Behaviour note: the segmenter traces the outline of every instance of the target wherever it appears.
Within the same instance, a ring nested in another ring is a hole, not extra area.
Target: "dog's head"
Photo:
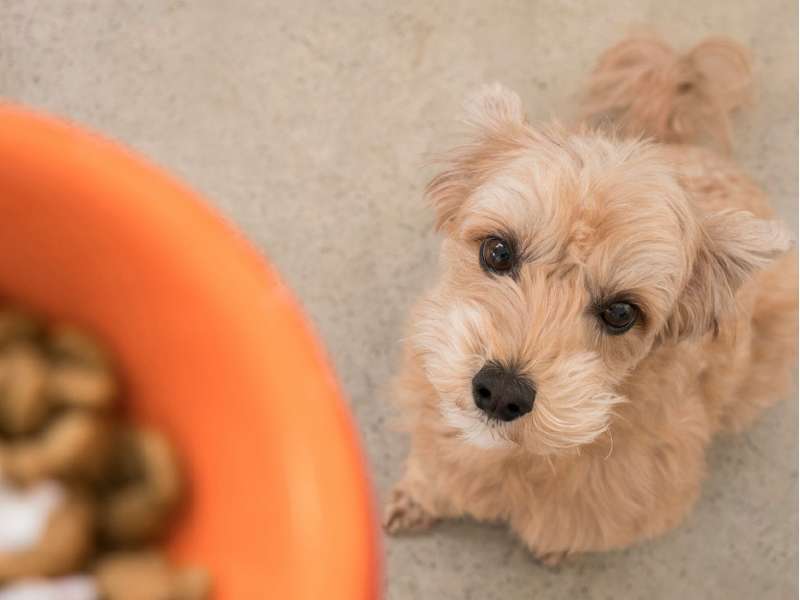
[[[559,126],[533,127],[528,123],[519,97],[498,86],[485,89],[470,103],[466,119],[474,135],[469,143],[450,152],[447,169],[432,181],[428,190],[438,227],[443,233],[439,279],[423,305],[414,338],[428,377],[438,393],[443,419],[460,430],[467,441],[480,447],[520,446],[539,454],[563,453],[594,440],[607,429],[616,404],[625,400],[619,390],[635,368],[660,341],[705,335],[732,305],[734,293],[752,271],[765,267],[790,247],[789,235],[779,224],[756,219],[747,212],[729,211],[700,215],[656,145],[638,140],[619,140],[588,131],[571,132]]]

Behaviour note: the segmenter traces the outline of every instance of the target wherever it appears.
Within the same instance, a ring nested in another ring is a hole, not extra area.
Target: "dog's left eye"
[[[498,272],[504,272],[509,270],[513,266],[514,260],[514,256],[513,251],[509,243],[499,238],[493,237],[487,237],[482,244],[480,253],[481,257],[481,261],[485,268]]]
[[[607,306],[603,311],[601,316],[610,331],[615,334],[622,333],[628,330],[635,324],[638,314],[638,310],[636,306],[625,302],[616,302]]]

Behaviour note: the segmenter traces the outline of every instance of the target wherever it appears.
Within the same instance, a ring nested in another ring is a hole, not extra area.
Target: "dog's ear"
[[[435,224],[437,231],[451,221],[470,192],[487,179],[492,170],[501,164],[504,157],[509,151],[520,147],[526,131],[527,118],[521,97],[497,83],[484,86],[468,99],[464,106],[464,113],[461,119],[469,128],[469,142],[450,150],[440,162],[445,163],[448,167],[427,185],[426,194],[434,210]]]
[[[762,220],[745,211],[727,209],[706,214],[701,217],[701,239],[690,278],[666,327],[666,336],[676,338],[702,335],[709,331],[718,332],[720,318],[734,307],[734,295],[753,272],[766,268],[787,251],[792,246],[792,239],[785,226],[778,222]]]
[[[498,83],[484,85],[468,98],[464,104],[464,115],[460,118],[480,135],[488,140],[501,142],[508,141],[509,135],[513,138],[520,126],[528,122],[523,102],[519,95]]]

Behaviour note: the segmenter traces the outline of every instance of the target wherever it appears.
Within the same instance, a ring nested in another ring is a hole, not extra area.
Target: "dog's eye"
[[[513,266],[514,258],[513,251],[509,243],[501,239],[494,237],[487,237],[484,241],[481,247],[481,260],[484,266],[494,271],[499,272],[507,271]]]
[[[625,302],[616,302],[607,306],[602,313],[602,317],[608,328],[613,333],[622,333],[628,330],[635,324],[638,314],[638,310],[636,306]]]

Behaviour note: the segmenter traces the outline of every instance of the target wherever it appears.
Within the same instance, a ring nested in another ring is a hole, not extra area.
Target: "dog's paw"
[[[383,526],[389,534],[403,533],[410,533],[423,531],[435,525],[438,519],[429,514],[401,487],[396,487],[391,493],[388,501]]]
[[[534,553],[533,556],[534,560],[545,566],[554,567],[577,562],[581,558],[581,553],[577,552],[559,551],[560,552],[538,553]]]

